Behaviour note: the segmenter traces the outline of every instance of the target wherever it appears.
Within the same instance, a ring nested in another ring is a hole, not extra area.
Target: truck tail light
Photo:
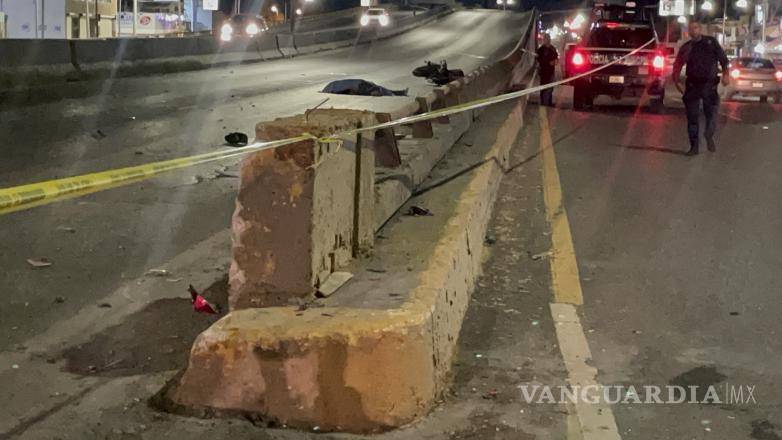
[[[730,71],[730,75],[733,79],[737,79],[739,78],[741,73],[739,69],[738,69],[735,68]]]
[[[572,57],[571,61],[574,66],[576,67],[580,67],[584,65],[586,61],[583,54],[580,52],[575,52]]]
[[[776,71],[775,74],[775,79],[778,81],[782,81],[782,71]]]
[[[661,71],[664,69],[665,65],[665,59],[663,55],[658,53],[654,57],[652,61],[652,65],[655,70]]]

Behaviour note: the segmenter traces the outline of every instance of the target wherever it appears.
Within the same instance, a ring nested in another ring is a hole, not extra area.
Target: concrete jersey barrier
[[[229,275],[231,312],[198,337],[191,351],[188,368],[153,399],[160,408],[191,415],[250,415],[289,426],[326,431],[377,432],[406,424],[426,414],[446,388],[458,334],[474,282],[480,271],[481,247],[494,196],[509,149],[522,125],[523,103],[514,100],[511,113],[496,134],[496,139],[483,160],[488,166],[478,168],[457,201],[452,216],[441,220],[445,226],[430,258],[402,303],[389,308],[331,307],[309,309],[284,305],[307,297],[334,272],[373,245],[374,232],[383,219],[375,219],[380,192],[396,188],[376,183],[378,131],[386,125],[373,125],[374,133],[344,127],[374,124],[371,113],[326,109],[310,114],[310,120],[300,116],[257,124],[256,138],[268,141],[302,132],[328,132],[332,126],[342,129],[343,148],[335,150],[306,141],[249,156],[243,163],[234,221],[234,258]],[[509,56],[415,101],[421,108],[452,105],[439,119],[417,119],[413,107],[410,115],[387,125],[429,123],[428,138],[418,139],[410,151],[433,148],[434,143],[453,142],[473,119],[473,109],[461,103],[491,101],[490,94],[508,88],[514,79],[535,67],[531,56],[518,53],[521,48],[535,43],[532,15],[520,44]],[[423,177],[406,177],[401,165],[386,170],[400,177],[383,181],[400,182]],[[412,170],[415,176],[428,175],[429,169]],[[426,159],[435,164],[441,151]]]

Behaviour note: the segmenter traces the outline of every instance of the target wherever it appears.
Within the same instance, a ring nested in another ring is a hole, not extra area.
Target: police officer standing
[[[723,86],[729,85],[728,64],[727,56],[716,39],[710,36],[702,35],[701,23],[693,21],[689,23],[688,29],[691,39],[681,47],[673,67],[672,77],[678,90],[684,94],[682,98],[686,109],[687,121],[687,128],[690,144],[690,149],[686,154],[690,156],[697,155],[699,151],[699,121],[701,102],[705,119],[704,135],[709,151],[716,151],[716,146],[713,138],[716,128],[716,117],[719,104],[719,95],[717,89],[719,82],[717,64],[721,66]],[[681,83],[681,69],[686,64],[686,79],[684,89]]]
[[[539,66],[538,71],[540,79],[540,85],[550,84],[553,81],[558,58],[558,53],[556,49],[551,43],[551,36],[547,33],[543,33],[543,44],[536,50],[538,64]],[[553,88],[547,88],[540,91],[540,105],[553,106]]]

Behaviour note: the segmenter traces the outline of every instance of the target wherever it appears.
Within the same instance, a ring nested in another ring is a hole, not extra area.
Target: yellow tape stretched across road
[[[219,151],[118,169],[18,186],[0,190],[0,214],[4,214],[95,192],[144,180],[165,172],[189,167],[205,163],[278,147],[306,140],[318,140],[315,136],[305,134],[292,138],[269,142],[256,142],[246,146],[226,151]]]
[[[274,148],[307,140],[326,141],[327,138],[319,138],[309,134],[304,134],[297,137],[267,142],[255,142],[247,146],[224,151],[219,151],[118,169],[0,189],[0,215],[55,202],[145,180],[166,172]],[[424,121],[484,107],[528,95],[549,88],[558,86],[597,72],[617,63],[649,46],[655,40],[650,40],[642,46],[611,62],[581,74],[555,82],[497,96],[480,99],[457,105],[366,127],[357,128],[327,136],[333,138]]]

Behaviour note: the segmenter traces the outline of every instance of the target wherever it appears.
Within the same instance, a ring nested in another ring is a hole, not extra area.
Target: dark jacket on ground
[[[697,40],[690,40],[681,47],[675,61],[672,74],[673,78],[680,78],[682,67],[686,64],[687,68],[686,72],[687,78],[687,82],[704,83],[716,81],[718,76],[717,64],[721,65],[723,73],[727,74],[729,62],[725,53],[718,42],[714,37],[706,36],[702,36]]]

